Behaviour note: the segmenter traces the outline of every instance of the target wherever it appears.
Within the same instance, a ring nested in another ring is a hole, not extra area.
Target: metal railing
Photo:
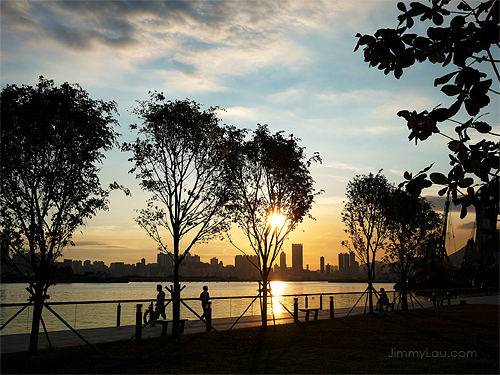
[[[46,301],[45,304],[57,310],[62,317],[76,329],[105,327],[125,325],[134,325],[136,317],[136,303],[143,303],[145,308],[155,299],[128,299],[52,302]],[[329,305],[324,297],[332,296],[336,298],[336,307],[349,307],[356,301],[356,297],[364,292],[338,292],[336,293],[315,293],[278,295],[269,300],[268,309],[268,315],[274,314],[278,315],[286,313],[281,304],[285,305],[288,310],[293,311],[293,298],[299,298],[299,308],[317,307],[329,309]],[[227,296],[223,297],[211,297],[212,305],[212,318],[238,317],[248,308],[244,315],[260,315],[260,303],[254,303],[249,307],[250,301],[255,300],[257,296]],[[23,333],[31,332],[30,307],[28,303],[4,303],[0,305],[1,310],[2,334]],[[48,331],[63,330],[67,329],[49,314],[45,319]],[[198,298],[181,298],[183,302],[189,304],[193,310],[201,313],[202,309]],[[4,329],[8,321],[18,310],[28,305],[26,310]],[[194,317],[194,314],[184,307],[181,307],[181,315]],[[166,299],[166,304],[170,305],[171,299]],[[170,309],[166,312],[171,314]],[[108,309],[105,305],[110,305]]]
[[[56,302],[45,302],[45,304],[58,310],[59,314],[76,329],[91,328],[96,328],[136,324],[136,303],[143,303],[145,308],[149,305],[154,303],[154,299],[126,299]],[[335,297],[334,309],[353,306],[363,292],[333,292],[331,293],[316,293],[292,294],[273,296],[272,303],[268,303],[268,315],[275,315],[285,314],[295,308],[294,299],[298,299],[297,306],[301,308],[316,308],[330,310],[333,305],[323,297]],[[212,318],[218,318],[237,317],[243,314],[248,316],[261,314],[259,303],[248,303],[258,299],[258,296],[226,296],[224,297],[211,297],[212,305]],[[2,303],[0,307],[1,334],[29,333],[31,329],[30,303]],[[420,291],[419,300],[432,299],[436,306],[436,296],[442,295],[451,298],[452,294],[456,299],[458,295],[493,293],[491,289],[463,288],[459,289],[448,289]],[[190,305],[189,309],[181,305],[181,315],[198,319],[192,311],[201,314],[202,310],[199,298],[182,298],[183,303]],[[44,318],[48,331],[64,330],[68,329],[49,314]],[[17,317],[19,308],[27,308]],[[392,301],[396,299],[397,292],[392,290],[393,296]],[[167,318],[171,318],[171,308],[167,312]],[[166,300],[168,306],[172,299]]]

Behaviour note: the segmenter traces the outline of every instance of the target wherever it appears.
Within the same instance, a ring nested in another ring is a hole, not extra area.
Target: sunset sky
[[[405,121],[395,115],[400,109],[429,110],[441,103],[450,105],[450,99],[433,87],[433,80],[453,70],[426,63],[413,66],[398,80],[373,68],[363,61],[363,51],[352,52],[357,42],[356,33],[373,34],[378,28],[397,27],[397,1],[328,0],[324,1],[122,1],[17,1],[1,1],[1,84],[36,84],[40,75],[57,83],[79,83],[93,99],[114,100],[118,103],[120,143],[135,138],[127,127],[139,120],[130,112],[136,100],[145,100],[151,90],[161,91],[171,100],[189,98],[205,105],[226,108],[220,115],[224,123],[254,130],[257,123],[268,124],[272,132],[283,130],[301,139],[308,155],[319,152],[324,163],[310,167],[317,188],[325,191],[316,201],[312,213],[316,221],[306,220],[289,238],[283,247],[291,266],[291,243],[302,243],[304,247],[304,263],[314,270],[319,268],[319,257],[324,255],[326,264],[337,265],[338,253],[345,251],[339,243],[347,238],[340,218],[347,184],[355,175],[382,172],[391,182],[400,183],[405,170],[415,173],[435,162],[433,171],[448,172],[446,138],[437,136],[417,145],[409,141]],[[102,169],[101,182],[105,186],[114,181],[131,188],[132,198],[116,191],[111,195],[109,212],[101,212],[74,236],[76,246],[65,251],[64,258],[95,261],[136,263],[145,257],[147,263],[156,262],[156,245],[134,221],[136,210],[145,207],[148,194],[142,192],[133,175],[127,173],[132,166],[126,159],[130,156],[114,149],[108,153]],[[200,255],[204,263],[215,257],[227,264],[234,264],[234,256],[240,254],[229,242],[214,241],[194,248],[193,253]],[[450,253],[460,249],[471,234],[473,214],[461,221],[456,214],[452,218],[454,239]],[[498,98],[494,97],[486,121],[499,124]],[[235,228],[233,236],[240,247],[246,248],[246,241]],[[442,132],[452,135],[455,124],[449,123],[442,126]],[[443,212],[444,200],[435,200],[437,212]],[[424,195],[435,195],[439,188],[434,187],[425,191]]]

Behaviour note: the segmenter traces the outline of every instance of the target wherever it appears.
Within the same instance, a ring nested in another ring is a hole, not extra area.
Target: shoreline
[[[132,276],[116,277],[105,279],[90,279],[81,276],[74,279],[55,279],[54,284],[93,283],[120,283],[143,282],[173,282],[173,277],[140,277]],[[223,278],[201,277],[184,277],[181,282],[258,282],[262,280],[259,278]],[[337,279],[333,280],[315,279],[306,278],[302,279],[296,278],[281,278],[269,280],[271,281],[294,282],[314,282],[337,283],[367,283],[367,281],[363,279]],[[26,280],[11,278],[0,278],[0,284],[26,284]],[[375,283],[395,283],[395,281],[383,279],[375,280]]]

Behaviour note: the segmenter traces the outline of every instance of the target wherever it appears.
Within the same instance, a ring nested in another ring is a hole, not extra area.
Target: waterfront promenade
[[[135,332],[135,326],[130,325],[128,326],[85,329],[79,329],[78,331],[88,342],[93,343],[110,342],[131,339]],[[1,353],[23,352],[28,350],[30,334],[25,332],[25,334],[1,335]],[[49,338],[53,347],[61,347],[79,345],[86,345],[83,341],[71,331],[61,331],[49,332]],[[468,304],[493,304],[500,305],[499,299],[499,295],[491,296],[467,297],[460,297],[457,299],[451,299],[451,305],[459,304],[463,300]],[[223,334],[233,325],[237,318],[233,317],[230,318],[223,318],[213,319],[212,324],[215,329]],[[233,328],[234,329],[261,325],[260,315],[244,316]],[[185,334],[201,332],[205,332],[205,324],[195,319],[186,322],[185,330]],[[279,324],[288,324],[293,323],[293,317],[288,314],[269,318],[268,325]],[[160,336],[161,328],[161,324],[154,327],[148,326],[143,329],[142,334],[142,338],[155,337]],[[38,349],[50,347],[43,331],[39,336],[39,340]],[[335,318],[345,317],[351,308],[340,308],[335,310]],[[354,309],[351,314],[362,314],[365,309],[363,300]],[[329,310],[320,310],[318,319],[330,319],[330,314]],[[424,308],[432,308],[433,304],[432,301],[421,302]],[[299,320],[307,326],[307,322],[304,322],[305,313],[299,311]],[[418,304],[414,303],[415,308],[421,308]],[[445,308],[448,300],[444,300]],[[168,334],[170,334],[171,327],[170,326]]]

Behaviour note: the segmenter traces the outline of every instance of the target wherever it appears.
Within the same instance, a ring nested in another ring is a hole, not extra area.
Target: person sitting
[[[384,311],[383,308],[384,305],[385,307],[385,311],[388,311],[389,305],[389,299],[386,293],[384,288],[381,288],[380,291],[380,295],[378,303],[379,305],[379,311]]]

